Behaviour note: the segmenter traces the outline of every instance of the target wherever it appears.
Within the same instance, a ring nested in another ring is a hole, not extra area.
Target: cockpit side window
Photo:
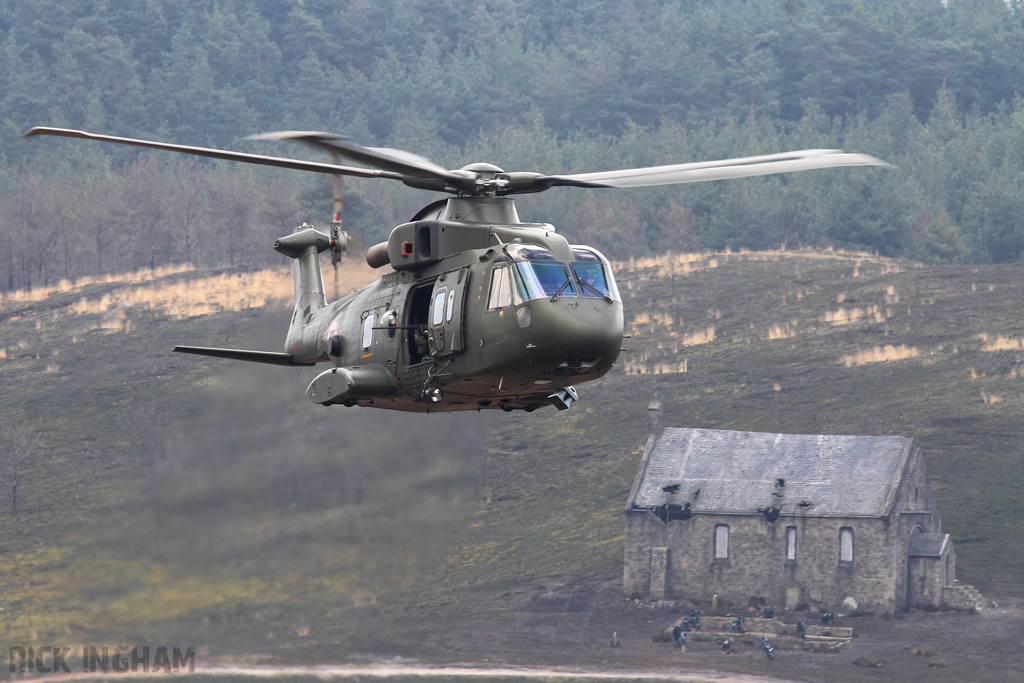
[[[581,296],[589,298],[600,298],[607,297],[614,301],[622,301],[614,281],[609,263],[601,254],[588,247],[573,247],[575,261],[571,265],[574,274],[580,286]]]
[[[505,266],[495,267],[492,273],[491,285],[489,293],[487,310],[495,310],[508,307],[512,302],[512,285],[509,267]]]

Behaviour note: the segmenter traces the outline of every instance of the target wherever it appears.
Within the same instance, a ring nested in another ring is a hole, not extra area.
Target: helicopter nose
[[[612,362],[617,358],[621,349],[623,328],[621,310],[610,307],[605,310],[581,307],[564,309],[557,314],[553,323],[558,350],[570,359],[593,360],[601,359]]]

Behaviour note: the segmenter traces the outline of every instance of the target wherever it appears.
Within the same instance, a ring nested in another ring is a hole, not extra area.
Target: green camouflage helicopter
[[[280,132],[254,137],[299,142],[331,153],[335,163],[323,163],[101,135],[67,129],[35,127],[24,136],[48,135],[98,140],[214,158],[329,174],[335,176],[335,213],[330,235],[305,224],[275,242],[274,249],[294,260],[295,305],[282,353],[178,345],[178,352],[289,366],[332,365],[310,382],[306,396],[321,405],[367,406],[417,412],[494,409],[531,411],[550,404],[563,411],[579,398],[574,384],[597,379],[610,371],[619,355],[623,336],[623,306],[608,260],[594,248],[571,244],[548,223],[522,223],[510,195],[540,192],[553,187],[620,188],[708,181],[844,166],[887,165],[871,156],[828,150],[808,150],[735,159],[571,175],[507,172],[486,162],[449,171],[415,154],[393,149],[361,147],[340,136],[316,132]],[[318,254],[331,249],[336,264],[349,241],[340,224],[340,176],[394,179],[412,187],[455,195],[429,204],[365,254],[373,268],[393,268],[370,285],[328,304],[326,300]],[[339,156],[374,168],[340,166]]]

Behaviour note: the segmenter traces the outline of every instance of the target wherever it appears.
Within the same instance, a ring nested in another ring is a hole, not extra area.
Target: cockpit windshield
[[[552,252],[542,246],[525,244],[510,244],[505,246],[502,254],[495,258],[495,263],[513,261],[510,269],[514,283],[513,302],[517,305],[523,301],[545,298],[571,297],[600,298],[609,301],[621,301],[608,261],[598,252],[589,247],[572,247],[574,261],[567,265],[557,260]]]
[[[544,298],[575,297],[577,293],[574,280],[566,264],[558,261],[550,250],[538,245],[513,243],[505,246],[502,254],[495,258],[495,264],[512,261],[512,270],[515,289],[513,296],[515,304],[525,301]]]
[[[549,297],[573,297],[577,294],[571,278],[569,269],[562,263],[554,261],[528,261],[515,263],[515,268],[518,276],[516,280],[517,288],[522,287],[521,295],[524,300],[528,300]]]

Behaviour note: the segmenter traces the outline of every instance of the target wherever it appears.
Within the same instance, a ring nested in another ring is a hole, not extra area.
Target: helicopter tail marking
[[[295,303],[285,345],[285,353],[302,355],[300,347],[301,331],[313,318],[317,311],[327,305],[318,254],[330,248],[330,237],[304,223],[291,234],[276,241],[274,247],[276,251],[294,259]]]

